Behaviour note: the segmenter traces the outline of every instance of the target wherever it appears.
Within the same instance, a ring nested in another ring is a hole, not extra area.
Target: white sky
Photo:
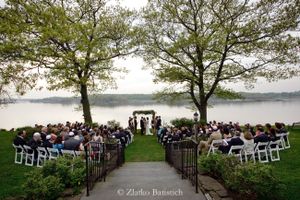
[[[151,74],[151,70],[143,70],[144,63],[142,59],[134,57],[136,58],[128,58],[125,60],[119,60],[114,64],[120,64],[128,69],[129,73],[124,75],[124,78],[117,80],[118,89],[114,90],[108,90],[104,93],[114,93],[118,94],[135,93],[135,94],[140,93],[147,94],[152,93],[162,88],[162,85],[152,83],[153,77]],[[254,89],[250,90],[246,90],[243,85],[238,83],[229,85],[228,86],[233,89],[237,91],[258,92],[289,92],[296,91],[300,90],[300,77],[280,81],[272,83],[268,83],[264,81],[260,81],[256,84]],[[43,98],[53,96],[72,96],[72,93],[65,91],[49,91],[45,89],[39,91],[31,91],[26,94],[23,98]],[[121,4],[127,7],[131,8],[138,9],[147,3],[147,0],[121,0]],[[0,0],[0,6],[3,5],[3,0]]]

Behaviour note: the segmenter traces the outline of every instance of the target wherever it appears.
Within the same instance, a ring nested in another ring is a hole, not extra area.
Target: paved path
[[[117,169],[110,173],[106,179],[106,182],[100,182],[96,184],[91,192],[89,197],[84,196],[80,199],[85,200],[94,200],[98,199],[109,200],[148,200],[152,199],[159,200],[206,200],[200,190],[198,194],[195,193],[195,187],[187,180],[182,180],[180,174],[177,173],[174,168],[170,167],[166,162],[128,162],[118,169]]]

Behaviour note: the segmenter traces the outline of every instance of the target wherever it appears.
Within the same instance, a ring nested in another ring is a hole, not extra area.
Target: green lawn
[[[0,132],[0,139],[1,143],[0,148],[0,199],[12,196],[20,196],[24,195],[21,186],[24,181],[24,174],[34,168],[26,166],[14,164],[14,150],[11,145],[14,135],[7,132]],[[291,200],[300,200],[300,128],[290,132],[291,149],[280,151],[281,161],[271,163],[275,168],[277,174],[281,179],[281,180],[287,187],[285,194],[286,199]],[[135,141],[126,148],[126,162],[135,162],[158,161],[164,161],[164,149],[156,140],[156,136],[142,136],[138,134],[134,137]]]
[[[291,135],[290,133],[289,139],[291,144],[291,148],[286,150],[280,151],[280,155],[281,159],[279,162],[273,162],[272,164],[275,168],[276,173],[280,178],[281,181],[286,185],[287,189],[285,193],[285,199],[292,200],[299,200],[300,198],[300,128],[298,128],[291,131],[290,130]]]
[[[7,132],[0,132],[0,139],[1,143],[0,148],[0,199],[3,199],[10,196],[14,196],[14,197],[23,195],[23,191],[21,187],[24,182],[24,174],[34,168],[28,167],[23,164],[23,165],[14,164],[14,154],[15,152],[12,146],[12,140],[14,139],[15,135],[11,133]]]
[[[140,134],[136,134],[134,137],[134,142],[129,145],[126,149],[125,154],[125,158],[126,162],[137,162],[158,161],[163,161],[165,160],[164,151],[163,147],[159,144],[157,142],[157,137],[155,136],[144,136],[146,135],[141,136]]]

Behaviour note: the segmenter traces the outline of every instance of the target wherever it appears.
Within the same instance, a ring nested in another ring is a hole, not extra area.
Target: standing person
[[[153,135],[150,131],[150,121],[148,117],[147,117],[145,122],[146,126],[146,135]]]
[[[159,116],[157,117],[156,126],[156,130],[158,131],[162,125],[161,117]]]
[[[140,124],[141,131],[141,135],[144,135],[144,127],[145,129],[144,119],[145,118],[141,117]]]
[[[137,127],[138,121],[137,123],[137,118],[138,117],[134,116],[134,131],[135,135],[137,132]]]

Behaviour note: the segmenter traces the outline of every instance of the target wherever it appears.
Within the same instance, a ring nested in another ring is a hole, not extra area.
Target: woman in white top
[[[246,131],[241,138],[244,142],[244,151],[247,152],[252,152],[254,149],[255,143],[254,145],[254,140],[252,134],[248,131]]]

